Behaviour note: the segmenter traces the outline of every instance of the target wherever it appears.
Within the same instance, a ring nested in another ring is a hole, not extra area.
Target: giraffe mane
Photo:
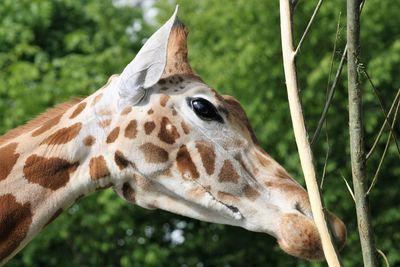
[[[52,108],[46,110],[46,111],[22,125],[16,128],[11,130],[5,134],[0,137],[0,145],[4,144],[12,139],[17,137],[24,133],[28,132],[38,127],[44,123],[62,114],[67,110],[78,103],[82,101],[82,98],[75,97],[66,102],[61,103]]]

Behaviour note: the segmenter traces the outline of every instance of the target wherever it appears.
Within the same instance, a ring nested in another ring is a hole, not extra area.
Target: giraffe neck
[[[106,151],[106,141],[109,134],[107,127],[110,122],[111,111],[100,108],[89,108],[99,104],[102,97],[106,90],[100,90],[95,94],[73,105],[63,105],[64,110],[57,110],[56,114],[47,114],[41,124],[23,126],[22,132],[0,139],[0,265],[3,264],[21,249],[39,232],[67,208],[83,196],[101,188],[112,186],[111,174],[113,166],[109,167],[107,155],[98,151]]]

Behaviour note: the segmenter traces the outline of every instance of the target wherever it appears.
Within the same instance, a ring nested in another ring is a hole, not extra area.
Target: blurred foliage
[[[144,40],[158,25],[150,25],[143,18],[143,10],[139,7],[116,5],[110,0],[99,1],[91,0],[1,0],[0,6],[0,133],[4,132],[30,119],[47,108],[72,96],[90,94],[106,82],[108,76],[120,72],[140,48]],[[128,205],[109,190],[86,198],[73,206],[39,235],[6,266],[274,266],[325,266],[325,263],[311,263],[285,255],[278,247],[272,237],[233,227],[205,223],[160,211],[150,211]],[[232,94],[241,101],[264,148],[301,182],[302,178],[289,115],[281,56],[278,1],[250,0],[222,1],[205,0],[199,1],[182,0],[180,14],[190,31],[189,39],[190,59],[193,66],[206,82],[223,94]],[[342,253],[344,266],[362,266],[362,258],[358,237],[354,204],[341,176],[351,181],[349,161],[346,73],[344,69],[329,113],[327,127],[314,147],[315,159],[319,174],[322,174],[326,152],[329,147],[329,158],[322,192],[326,206],[344,219],[348,228],[348,242]],[[297,62],[307,125],[310,135],[314,132],[325,101],[330,65],[333,52],[335,72],[345,43],[345,1],[333,0],[323,3],[311,32],[303,46]],[[362,13],[362,64],[372,78],[388,109],[400,84],[399,72],[400,68],[400,6],[391,1],[368,0]],[[371,209],[377,245],[386,255],[392,267],[400,265],[400,215],[397,192],[400,185],[400,166],[396,148],[391,145],[378,182],[371,195]],[[363,80],[367,150],[371,146],[383,120],[383,116],[370,85]],[[317,1],[299,1],[295,13],[295,39],[299,40]],[[169,17],[175,5],[175,1],[157,1],[159,24]],[[368,164],[368,175],[372,178],[384,147],[386,133]],[[333,51],[336,29],[340,17],[340,31],[337,40],[337,50]],[[329,143],[325,141],[328,133]]]

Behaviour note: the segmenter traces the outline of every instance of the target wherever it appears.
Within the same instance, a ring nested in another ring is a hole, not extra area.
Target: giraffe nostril
[[[304,211],[301,206],[299,202],[297,200],[294,205],[294,209],[301,213],[301,214],[305,215]]]
[[[312,214],[310,210],[311,209],[305,208],[304,208],[302,204],[300,203],[302,202],[296,201],[294,205],[294,210],[298,211],[301,214],[311,219],[312,219]]]

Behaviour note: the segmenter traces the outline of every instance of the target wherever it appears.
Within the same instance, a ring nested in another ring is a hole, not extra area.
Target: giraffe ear
[[[131,103],[136,104],[146,95],[146,90],[153,86],[160,80],[169,64],[167,61],[171,61],[169,55],[172,50],[171,43],[177,41],[171,40],[182,31],[176,28],[181,28],[181,24],[177,18],[178,7],[177,5],[175,11],[169,20],[148,39],[136,56],[125,68],[119,77],[119,82],[118,84],[120,97],[125,100]],[[186,33],[185,35],[185,48],[186,46]]]

